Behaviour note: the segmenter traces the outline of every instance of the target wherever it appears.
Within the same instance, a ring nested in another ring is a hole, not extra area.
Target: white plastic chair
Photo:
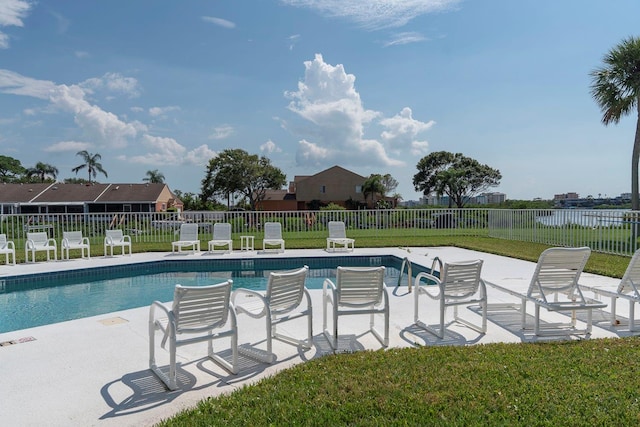
[[[180,225],[179,238],[177,241],[172,242],[172,252],[176,251],[181,252],[183,248],[191,248],[192,252],[200,251],[200,241],[198,235],[198,231],[199,227],[198,224],[190,223],[184,223]]]
[[[110,248],[110,256],[114,256],[114,247],[120,247],[122,251],[122,255],[125,255],[125,249],[128,248],[129,252],[128,256],[131,256],[132,247],[131,246],[131,239],[129,235],[124,235],[121,229],[115,229],[113,230],[105,230],[104,249],[104,256],[107,257],[107,248]]]
[[[161,302],[155,301],[151,304],[149,314],[149,367],[165,384],[171,390],[177,390],[176,351],[177,347],[204,341],[208,341],[208,357],[232,374],[237,373],[238,361],[237,341],[238,337],[236,314],[230,299],[232,284],[232,279],[219,284],[208,286],[186,286],[176,285],[171,310],[167,309]],[[170,358],[168,375],[157,366],[155,358],[155,334],[158,329],[164,334],[161,345],[164,349],[167,339],[169,342],[169,348]],[[231,338],[231,363],[213,351],[213,339]],[[156,318],[156,308],[166,315],[166,319]],[[190,337],[178,339],[181,335],[190,335]]]
[[[309,269],[308,265],[298,269],[270,273],[265,294],[242,288],[237,289],[233,292],[232,301],[238,314],[244,313],[253,318],[266,318],[267,358],[261,358],[271,364],[275,359],[272,350],[272,339],[274,338],[289,344],[309,349],[312,343],[312,307],[310,294],[305,286],[305,282]],[[307,337],[306,341],[276,332],[276,325],[307,316]],[[303,296],[306,300],[306,307],[302,306]]]
[[[345,223],[341,221],[330,221],[328,224],[328,228],[329,236],[327,239],[327,246],[326,251],[331,252],[336,251],[336,245],[342,247],[337,249],[342,249],[346,251],[354,251],[354,244],[355,240],[351,238],[346,238],[346,230]]]
[[[13,241],[7,239],[6,234],[0,234],[0,254],[5,254],[6,262],[5,260],[6,265],[16,265],[15,250],[15,246]],[[12,256],[14,261],[10,262]]]
[[[89,259],[90,257],[90,242],[88,238],[83,236],[82,231],[63,231],[63,238],[61,244],[61,259],[70,259],[69,250],[81,250],[81,257],[85,259],[85,250],[86,252],[86,258]]]
[[[385,266],[378,267],[337,267],[335,284],[329,279],[325,279],[323,286],[323,332],[334,351],[338,346],[338,316],[366,314],[370,314],[370,330],[383,346],[387,347],[389,343],[389,296],[384,282]],[[384,314],[384,337],[374,326],[374,314]],[[327,329],[327,307],[330,303],[332,306],[333,334]]]
[[[208,251],[211,252],[231,253],[233,249],[233,242],[231,236],[232,232],[232,228],[230,223],[214,223],[213,228],[213,234],[212,239],[208,243]],[[216,250],[216,247],[222,247],[222,250]]]
[[[285,252],[285,242],[282,237],[282,230],[280,222],[266,222],[264,225],[263,251],[268,251]],[[270,246],[272,247],[277,246],[277,248],[267,248]]]
[[[586,247],[579,248],[549,248],[541,253],[529,286],[527,293],[523,294],[508,288],[489,282],[487,284],[519,298],[521,304],[513,304],[512,308],[519,308],[521,312],[521,328],[526,330],[526,309],[527,303],[533,303],[535,312],[534,334],[538,336],[551,335],[583,334],[587,337],[591,334],[592,326],[592,310],[604,308],[607,304],[597,300],[586,298],[581,291],[578,281],[591,252],[590,248]],[[571,321],[567,323],[551,323],[541,326],[540,321],[540,307],[552,312],[571,311]],[[587,311],[586,327],[582,329],[576,329],[576,311]]]
[[[629,304],[629,332],[633,332],[637,331],[635,315],[635,304],[640,303],[640,248],[633,255],[621,280],[616,290],[610,290],[595,286],[588,286],[580,285],[583,290],[592,291],[595,296],[602,296],[610,298],[611,322],[612,326],[618,326],[620,323],[616,313],[617,309],[617,299],[626,300]]]
[[[57,246],[56,242],[53,238],[49,238],[47,232],[27,232],[27,239],[25,245],[25,260],[27,263],[31,262],[35,262],[36,254],[37,252],[42,251],[46,252],[47,260],[48,262],[50,259],[50,255],[52,252],[54,256],[54,260],[57,260]],[[29,261],[29,254],[31,254],[31,261]]]
[[[447,307],[454,307],[454,320],[480,333],[486,333],[487,325],[487,296],[485,282],[480,278],[483,260],[468,261],[451,263],[444,263],[439,276],[432,274],[436,272],[427,273],[423,272],[418,274],[415,280],[414,301],[414,320],[415,324],[442,339],[445,334],[445,313]],[[421,295],[425,295],[431,299],[439,301],[439,329],[435,329],[419,319],[419,299]],[[482,311],[482,322],[480,326],[458,316],[458,306],[468,306],[477,304],[480,306]]]

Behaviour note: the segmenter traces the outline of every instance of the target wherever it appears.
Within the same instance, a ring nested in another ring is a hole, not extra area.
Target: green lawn
[[[494,344],[470,346],[440,346],[360,352],[325,356],[293,367],[227,395],[209,399],[160,424],[164,426],[263,425],[354,425],[377,426],[402,425],[538,425],[607,426],[638,425],[640,421],[640,383],[636,375],[640,369],[637,356],[639,341],[633,338],[520,344]],[[370,236],[362,235],[355,239],[358,247],[406,246],[441,246],[450,245],[534,261],[547,246],[481,237]],[[630,258],[593,253],[586,270],[621,278]],[[324,236],[302,239],[287,239],[287,248],[324,247]]]

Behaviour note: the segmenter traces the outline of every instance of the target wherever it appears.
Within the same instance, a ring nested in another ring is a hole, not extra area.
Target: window
[[[320,189],[320,193],[322,193],[322,194],[326,193],[326,186],[324,185],[322,185]]]
[[[360,185],[356,185],[355,188],[355,192],[358,193],[362,193],[362,186]]]

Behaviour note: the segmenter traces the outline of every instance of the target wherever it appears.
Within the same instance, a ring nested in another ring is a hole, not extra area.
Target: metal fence
[[[157,243],[174,241],[181,224],[187,222],[199,224],[203,240],[210,236],[215,222],[227,222],[232,224],[234,236],[260,234],[265,222],[280,222],[283,226],[283,233],[304,237],[305,233],[325,232],[329,221],[344,221],[349,230],[386,230],[397,231],[398,235],[482,236],[539,243],[555,246],[589,246],[595,251],[629,256],[638,248],[637,239],[640,227],[640,212],[617,210],[580,210],[576,209],[560,210],[528,210],[482,209],[464,209],[415,209],[311,211],[207,211],[172,213],[48,214],[14,215],[0,215],[0,233],[6,234],[8,239],[14,241],[17,249],[23,247],[28,232],[43,231],[56,240],[61,240],[63,231],[80,231],[95,244],[102,244],[105,230],[119,228],[135,242]]]

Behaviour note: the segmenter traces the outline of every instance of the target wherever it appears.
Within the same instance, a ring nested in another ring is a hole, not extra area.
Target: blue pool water
[[[274,259],[251,259],[162,261],[128,265],[77,270],[44,274],[11,277],[0,280],[0,332],[6,332],[128,309],[150,305],[155,300],[166,302],[172,300],[175,285],[200,286],[218,283],[227,279],[234,280],[234,288],[241,287],[264,291],[270,271],[298,268],[305,264],[311,268],[306,286],[310,289],[320,289],[325,278],[334,278],[336,266],[363,266],[386,265],[386,285],[396,286],[402,261],[394,256],[351,256],[346,257],[326,257]],[[420,272],[414,267],[413,275]]]

